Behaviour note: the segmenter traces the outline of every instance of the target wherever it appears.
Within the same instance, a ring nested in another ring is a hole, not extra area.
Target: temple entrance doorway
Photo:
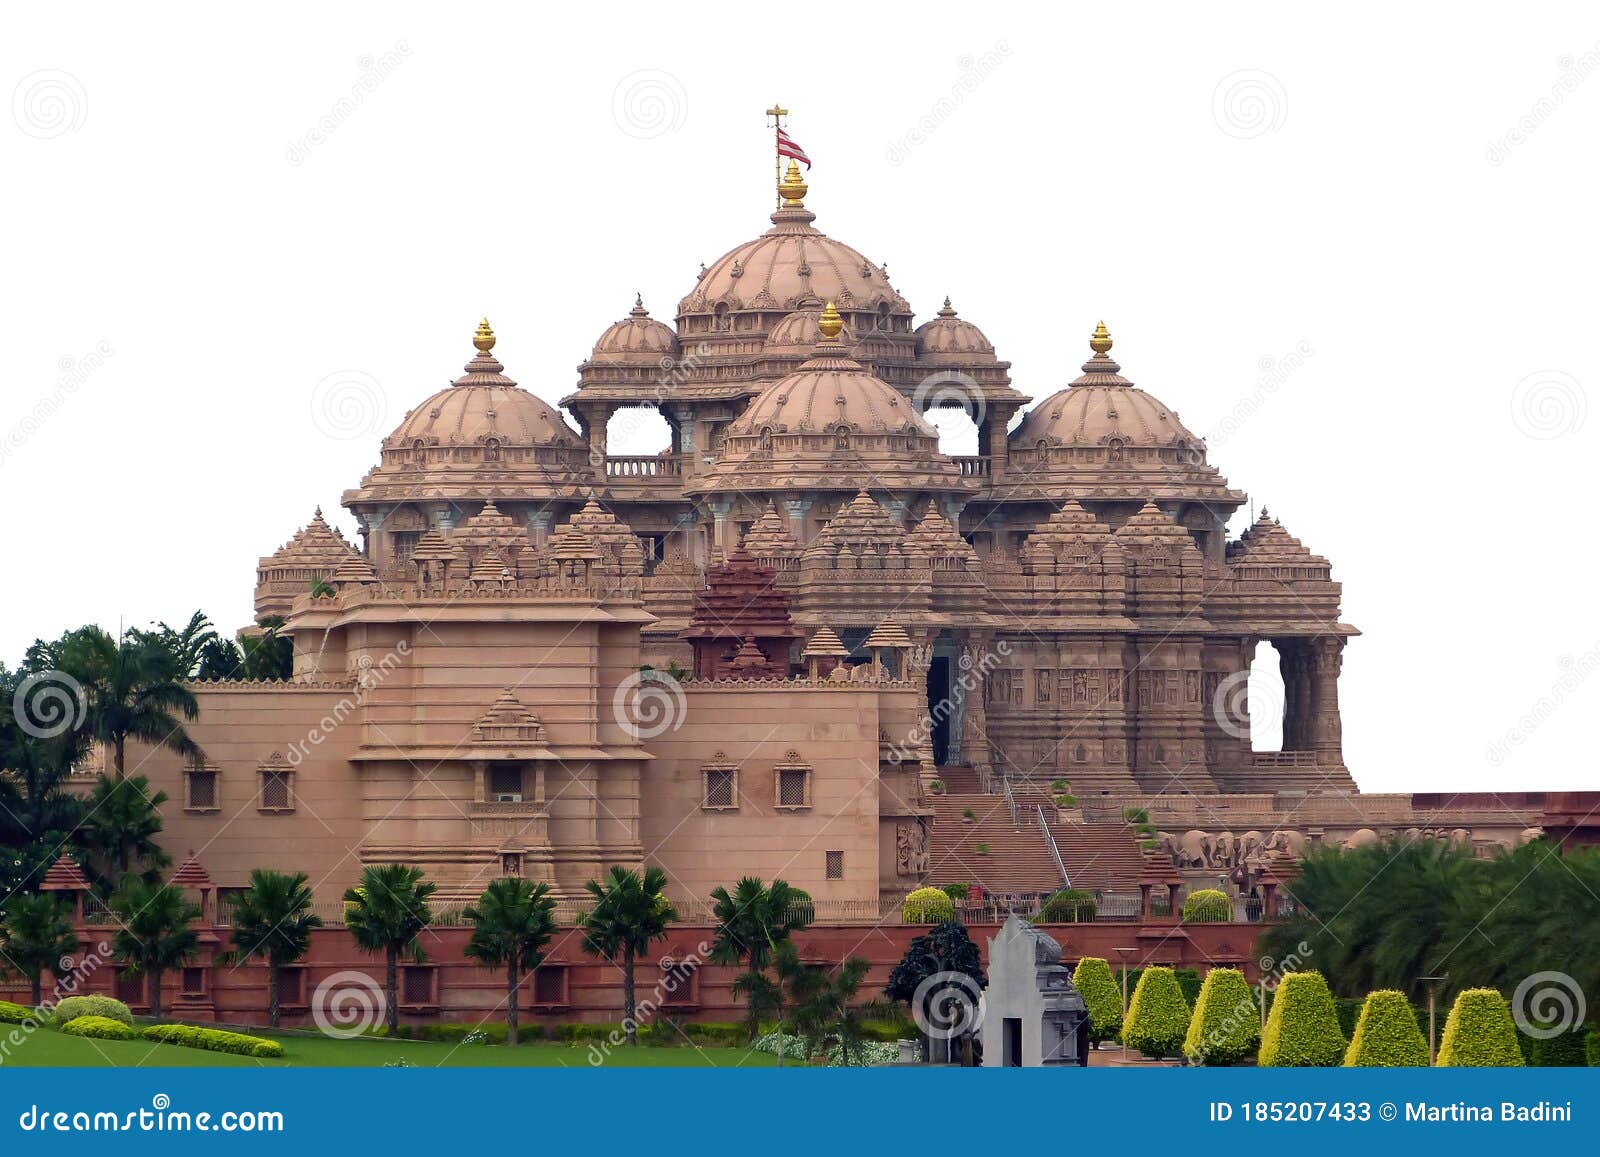
[[[1248,700],[1250,747],[1253,752],[1279,752],[1285,750],[1285,683],[1282,667],[1282,654],[1272,642],[1263,640],[1257,644],[1248,679]]]
[[[951,762],[952,719],[956,709],[951,683],[952,664],[948,656],[936,654],[931,659],[927,680],[927,701],[931,725],[930,738],[935,766],[944,766]]]

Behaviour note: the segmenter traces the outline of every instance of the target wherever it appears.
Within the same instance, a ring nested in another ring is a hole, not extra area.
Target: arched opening
[[[978,425],[974,422],[967,409],[959,405],[939,406],[928,409],[923,416],[937,430],[939,437],[938,450],[944,455],[954,457],[971,457],[980,455]]]
[[[1251,751],[1256,752],[1279,752],[1283,750],[1283,723],[1285,699],[1285,686],[1280,664],[1280,653],[1270,641],[1260,641],[1257,645],[1248,680],[1248,695]]]
[[[671,426],[655,406],[636,405],[622,408],[612,413],[607,422],[606,433],[606,445],[608,456],[646,456],[672,451],[673,437]]]

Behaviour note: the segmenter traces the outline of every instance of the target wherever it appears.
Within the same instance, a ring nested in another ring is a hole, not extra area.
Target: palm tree
[[[721,885],[712,892],[713,914],[719,925],[710,957],[714,962],[726,964],[745,963],[747,980],[741,987],[747,998],[747,1024],[750,1042],[754,1041],[759,1031],[761,983],[752,979],[763,974],[777,945],[811,922],[813,911],[809,894],[776,877],[767,887],[758,877],[744,877],[738,881],[732,895]]]
[[[113,935],[113,948],[118,957],[127,963],[130,972],[148,977],[148,1000],[151,1016],[158,1019],[162,1016],[162,978],[168,969],[181,966],[194,956],[198,945],[198,933],[192,926],[202,913],[198,906],[186,900],[181,890],[162,883],[129,880],[112,899],[111,906],[121,925]]]
[[[870,968],[870,962],[860,957],[849,957],[832,974],[821,969],[808,970],[796,981],[794,1022],[798,1031],[806,1039],[808,1055],[824,1049],[830,1039],[839,1043],[843,1065],[848,1066],[853,1049],[859,1046],[865,1035],[865,1020],[884,1011],[884,1005],[879,1002],[857,1003],[856,997],[861,982]]]
[[[533,882],[517,877],[505,877],[491,882],[475,906],[466,908],[463,915],[473,930],[464,954],[492,967],[502,965],[506,968],[508,1044],[518,1044],[519,985],[522,975],[537,968],[544,958],[543,949],[555,933],[555,901],[547,884]]]
[[[132,865],[139,862],[147,873],[169,866],[171,860],[155,841],[164,828],[160,808],[168,799],[165,792],[152,789],[146,776],[138,775],[129,779],[113,780],[101,775],[90,795],[86,815],[77,835],[80,845],[98,859],[101,877],[108,879],[112,888],[120,888]]]
[[[309,951],[312,931],[323,923],[311,910],[312,896],[306,873],[285,874],[256,868],[251,874],[249,888],[238,897],[232,914],[234,957],[242,961],[254,957],[265,959],[268,970],[269,1024],[276,1029],[280,1022],[280,977],[282,967],[298,960]]]
[[[80,943],[72,928],[70,906],[46,893],[32,894],[18,893],[5,902],[0,932],[0,958],[29,980],[32,1005],[36,1008],[42,1004],[42,978],[46,971],[61,973],[60,961],[78,950]]]
[[[28,652],[28,668],[35,671],[54,669],[68,674],[82,687],[85,732],[109,749],[114,779],[123,780],[126,768],[126,744],[129,739],[165,748],[190,759],[202,756],[202,751],[182,725],[199,717],[198,701],[185,683],[189,673],[179,668],[181,659],[159,635],[130,631],[117,640],[93,624],[68,633],[53,644],[36,643]]]
[[[584,885],[596,903],[579,917],[578,924],[584,933],[583,946],[586,951],[613,962],[620,958],[624,980],[624,1029],[628,1046],[637,1045],[635,986],[635,958],[653,942],[665,936],[667,925],[676,919],[676,911],[664,893],[668,881],[665,872],[655,866],[634,872],[615,865],[610,868],[606,882],[591,880]]]
[[[382,951],[385,956],[386,1021],[391,1037],[398,1031],[397,971],[399,954],[405,952],[418,962],[425,957],[417,937],[433,920],[429,900],[437,886],[425,880],[421,869],[398,864],[366,867],[358,884],[345,892],[346,925],[359,947],[370,952]]]
[[[202,656],[211,645],[221,639],[210,619],[202,611],[196,610],[183,628],[177,630],[164,622],[157,622],[156,630],[145,636],[164,646],[173,657],[177,671],[185,678],[194,677],[199,669]]]
[[[87,746],[79,732],[70,729],[55,737],[34,734],[22,725],[28,714],[13,709],[23,676],[0,667],[0,746],[0,845],[10,853],[0,858],[0,897],[35,884],[82,819],[83,800],[65,788],[68,774]]]

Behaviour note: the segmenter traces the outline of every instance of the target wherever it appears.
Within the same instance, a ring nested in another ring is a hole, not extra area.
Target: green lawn
[[[309,1066],[332,1067],[377,1067],[401,1059],[415,1067],[553,1066],[590,1067],[593,1054],[587,1045],[532,1043],[516,1047],[361,1039],[338,1040],[322,1037],[279,1035],[286,1053],[283,1059],[255,1059],[139,1040],[121,1042],[80,1038],[41,1028],[0,1058],[0,1066],[162,1067]],[[735,1048],[616,1047],[603,1062],[605,1066],[671,1067],[768,1067],[778,1063],[774,1055]]]

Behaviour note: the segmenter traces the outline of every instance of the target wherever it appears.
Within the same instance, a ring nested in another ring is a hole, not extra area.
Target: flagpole
[[[775,102],[773,106],[766,111],[767,115],[773,118],[775,158],[775,187],[783,182],[780,136],[782,126],[782,118],[788,114],[788,110],[782,107],[780,102]],[[781,208],[782,204],[782,193],[777,193],[777,206]]]

